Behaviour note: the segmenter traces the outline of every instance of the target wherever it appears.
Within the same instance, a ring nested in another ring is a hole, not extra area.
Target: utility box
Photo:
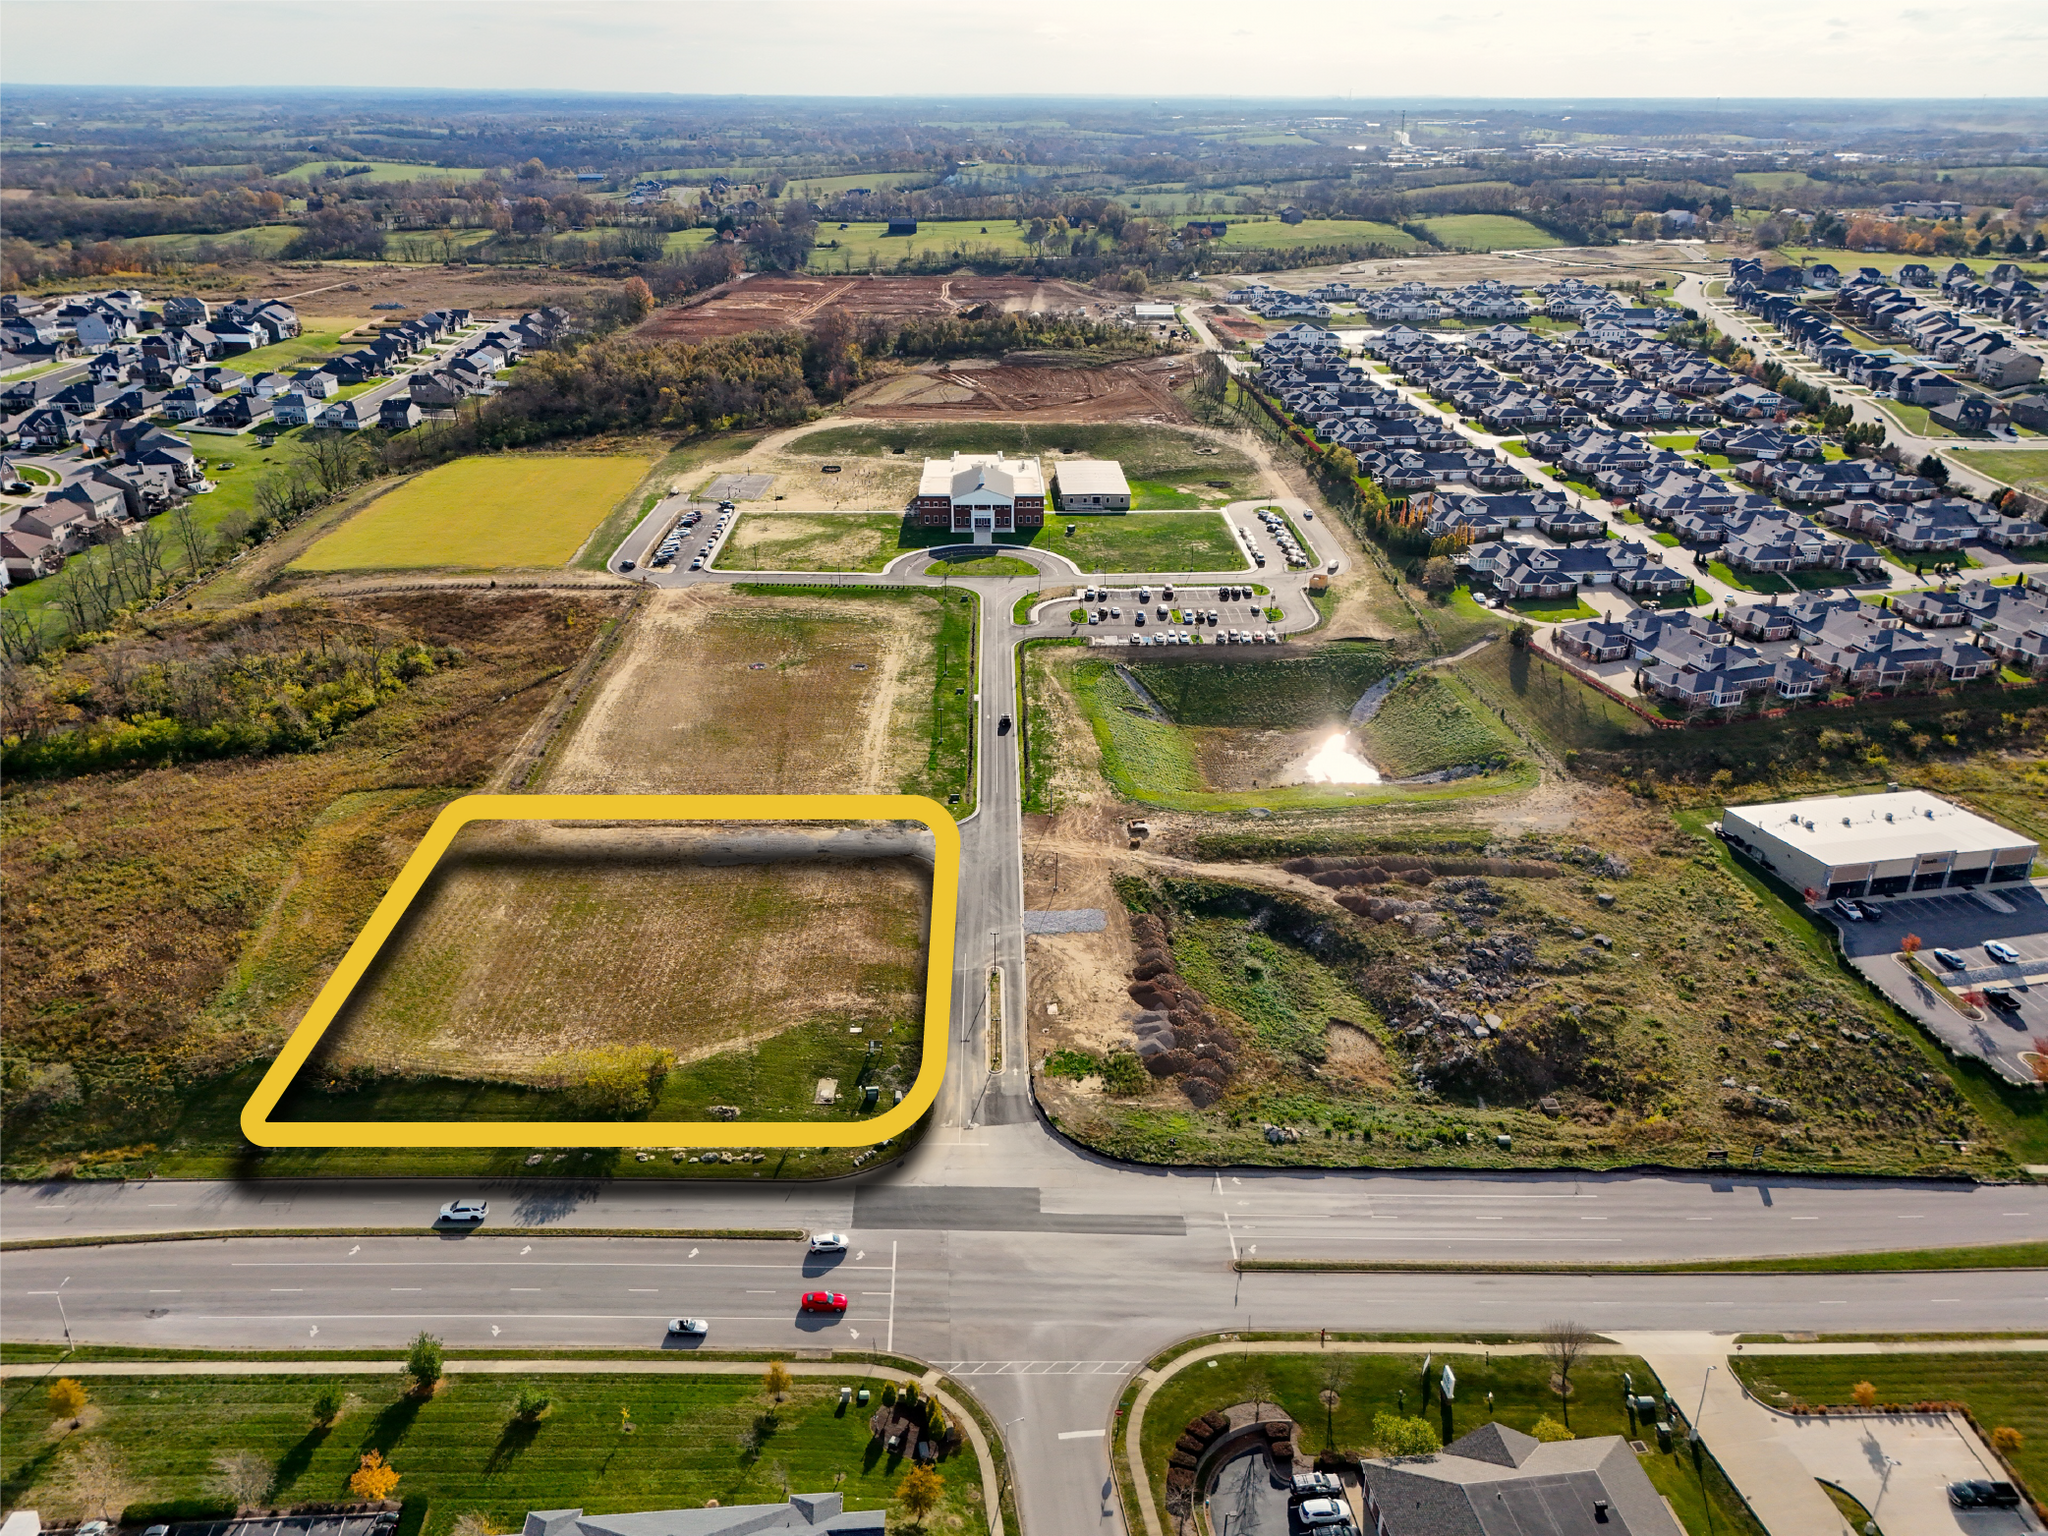
[[[1667,1453],[1672,1450],[1672,1428],[1670,1422],[1659,1420],[1655,1425],[1659,1450]]]
[[[879,1085],[870,1084],[863,1087],[862,1092],[862,1111],[869,1111],[876,1107],[879,1096]]]

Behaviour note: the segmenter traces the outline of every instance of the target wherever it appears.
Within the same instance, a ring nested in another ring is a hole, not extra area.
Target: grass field
[[[67,1463],[86,1445],[112,1449],[136,1503],[217,1497],[217,1458],[246,1453],[272,1475],[270,1502],[282,1505],[347,1498],[345,1483],[365,1452],[377,1449],[401,1475],[395,1496],[428,1505],[422,1536],[446,1536],[460,1516],[481,1515],[492,1529],[515,1529],[529,1508],[579,1507],[597,1512],[781,1501],[785,1475],[791,1491],[843,1490],[848,1508],[890,1507],[906,1467],[869,1440],[866,1412],[838,1409],[839,1378],[805,1380],[799,1364],[793,1393],[777,1407],[762,1393],[757,1376],[555,1374],[538,1378],[553,1401],[539,1422],[520,1422],[512,1411],[521,1383],[517,1377],[457,1374],[430,1400],[406,1396],[399,1376],[138,1377],[91,1380],[91,1427],[70,1433],[52,1423],[43,1392],[22,1392],[10,1405],[1,1486],[9,1508],[25,1502],[49,1511],[70,1507],[60,1487]],[[945,1500],[932,1528],[984,1531],[979,1477],[971,1455],[944,1464]],[[348,1405],[331,1429],[313,1426],[310,1404],[330,1381],[345,1392]]]
[[[2048,449],[1973,449],[1953,450],[1961,463],[2002,483],[2024,490],[2048,489]]]
[[[834,221],[820,222],[807,268],[814,271],[864,268],[872,261],[886,265],[902,259],[950,251],[985,252],[1006,256],[1027,255],[1032,249],[1025,240],[1026,226],[1007,219],[919,221],[917,234],[890,236],[886,222],[854,223],[842,230]]]
[[[1460,765],[1483,763],[1514,756],[1520,744],[1498,726],[1492,714],[1457,676],[1429,669],[1412,673],[1391,691],[1373,718],[1361,730],[1365,756],[1390,777],[1405,777]]]
[[[1739,1377],[1763,1402],[1780,1406],[1852,1404],[1855,1384],[1867,1381],[1877,1388],[1878,1402],[1960,1401],[1967,1404],[1985,1432],[2003,1424],[2021,1430],[2022,1447],[2012,1455],[2013,1464],[2037,1491],[2048,1484],[2048,1394],[2042,1393],[2042,1359],[2035,1354],[1959,1352],[1950,1354],[1827,1356],[1744,1356],[1730,1362]]]
[[[1530,650],[1496,643],[1455,664],[1453,669],[1488,707],[1507,710],[1511,719],[1560,758],[1574,750],[1620,751],[1652,729],[1625,707],[1557,667],[1533,658]]]
[[[367,506],[292,562],[292,569],[313,572],[441,567],[506,568],[567,564],[620,499],[639,483],[650,467],[645,459],[517,454],[456,460],[409,480]]]
[[[1423,1371],[1425,1348],[1411,1355],[1337,1355],[1319,1350],[1296,1355],[1226,1356],[1184,1369],[1158,1390],[1147,1407],[1140,1446],[1154,1501],[1162,1507],[1169,1454],[1189,1420],[1206,1411],[1244,1402],[1260,1391],[1302,1426],[1302,1452],[1312,1455],[1332,1446],[1351,1454],[1371,1454],[1373,1421],[1376,1414],[1422,1415],[1446,1442],[1493,1420],[1528,1432],[1540,1417],[1560,1418],[1564,1411],[1549,1388],[1550,1366],[1540,1357],[1500,1354],[1456,1357],[1457,1401],[1446,1406]],[[1690,1536],[1763,1536],[1712,1456],[1695,1457],[1680,1436],[1669,1454],[1654,1450],[1638,1458],[1657,1490],[1671,1500]],[[1653,1390],[1657,1380],[1640,1358],[1597,1355],[1574,1368],[1570,1427],[1581,1436],[1618,1434],[1655,1444],[1656,1434],[1642,1435],[1622,1406],[1621,1373],[1630,1372],[1639,1392]],[[1334,1408],[1321,1398],[1327,1390],[1336,1393]]]
[[[1457,249],[1485,252],[1504,249],[1548,248],[1562,246],[1564,242],[1528,221],[1508,215],[1485,214],[1439,216],[1421,221],[1444,245]]]
[[[170,253],[185,259],[192,259],[203,244],[218,247],[248,246],[258,257],[275,257],[301,233],[301,226],[295,224],[255,225],[218,234],[182,233],[138,237],[134,243],[147,245],[160,252]]]
[[[877,571],[905,551],[969,544],[972,536],[916,525],[907,518],[888,514],[802,514],[750,513],[741,516],[713,563],[715,569],[805,572]],[[1041,529],[995,535],[997,548],[1032,547],[1071,558],[1085,572],[1179,572],[1244,570],[1248,567],[1219,514],[1212,512],[1166,512],[1060,519],[1054,514]]]
[[[368,161],[343,157],[336,159],[317,159],[305,161],[280,174],[282,178],[311,180],[331,165],[339,165],[344,171],[365,164],[372,166],[368,173],[344,179],[343,185],[354,182],[384,183],[433,178],[455,181],[477,180],[490,173],[482,168],[451,168],[391,161]]]
[[[830,1023],[843,1051],[850,1025],[895,1044],[912,1039],[921,1024],[929,879],[912,861],[707,863],[689,831],[506,824],[473,827],[451,849],[332,1028],[307,1081],[334,1080],[361,1070],[382,1077],[444,1077],[554,1087],[562,1069],[549,1060],[567,1051],[657,1047],[679,1066],[739,1050],[808,1024]],[[731,1099],[752,1119],[764,1106]],[[819,1072],[803,1083],[800,1102],[810,1097]]]
[[[228,364],[252,380],[260,373],[269,371],[292,372],[326,362],[347,349],[342,342],[341,337],[363,323],[359,318],[306,316],[302,321],[303,329],[299,336],[269,347],[257,349],[228,360]]]
[[[982,555],[956,559],[950,558],[934,562],[924,570],[926,576],[972,577],[1008,577],[1017,576],[1032,577],[1038,574],[1037,567],[1015,557],[996,555]]]

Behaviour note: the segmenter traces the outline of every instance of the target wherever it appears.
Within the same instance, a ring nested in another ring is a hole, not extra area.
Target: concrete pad
[[[1924,1536],[1985,1536],[2041,1530],[2039,1523],[2026,1511],[1956,1510],[1945,1495],[1949,1482],[1977,1478],[2001,1480],[2005,1475],[1991,1452],[1958,1414],[1932,1413],[1843,1418],[1780,1418],[1780,1435],[1813,1477],[1837,1484],[1873,1512],[1882,1530]],[[1887,1458],[1899,1464],[1887,1468]]]

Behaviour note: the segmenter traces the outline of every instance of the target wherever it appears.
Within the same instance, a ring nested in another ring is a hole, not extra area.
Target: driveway
[[[1845,922],[1829,908],[1818,909],[1839,929],[1843,952],[1856,969],[1955,1051],[1981,1059],[2014,1083],[2030,1084],[2036,1080],[2031,1059],[2036,1038],[2048,1037],[2048,901],[2034,884],[2016,884],[1970,892],[1947,890],[1877,901],[1883,915],[1878,921]],[[1894,957],[1908,932],[1920,937],[1922,962],[1955,992],[1996,982],[2011,987],[2016,1008],[1986,1006],[1973,1021]],[[2019,965],[2001,963],[1981,948],[1986,940],[2002,940],[2022,956]],[[1932,956],[1936,948],[1952,950],[1966,962],[1962,969],[1949,968]]]
[[[1290,1536],[1289,1490],[1275,1479],[1269,1454],[1262,1447],[1247,1450],[1224,1464],[1209,1499],[1210,1525],[1216,1536]]]
[[[2040,1522],[2024,1511],[1957,1510],[1947,1502],[1947,1485],[1965,1479],[2001,1479],[2005,1476],[1991,1453],[1958,1415],[1933,1413],[1860,1418],[1781,1418],[1780,1436],[1814,1477],[1841,1487],[1874,1513],[1881,1531],[1919,1536],[1991,1536],[2042,1530]]]

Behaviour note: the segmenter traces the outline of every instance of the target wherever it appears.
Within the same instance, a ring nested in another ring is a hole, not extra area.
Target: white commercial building
[[[1726,808],[1721,819],[1723,834],[1733,846],[1812,899],[1899,893],[2025,880],[2039,851],[2038,843],[1933,795],[1917,790],[1861,796],[1831,797]]]
[[[1128,511],[1131,504],[1130,488],[1118,461],[1073,460],[1060,462],[1055,471],[1055,486],[1060,509],[1067,512],[1088,511]]]

